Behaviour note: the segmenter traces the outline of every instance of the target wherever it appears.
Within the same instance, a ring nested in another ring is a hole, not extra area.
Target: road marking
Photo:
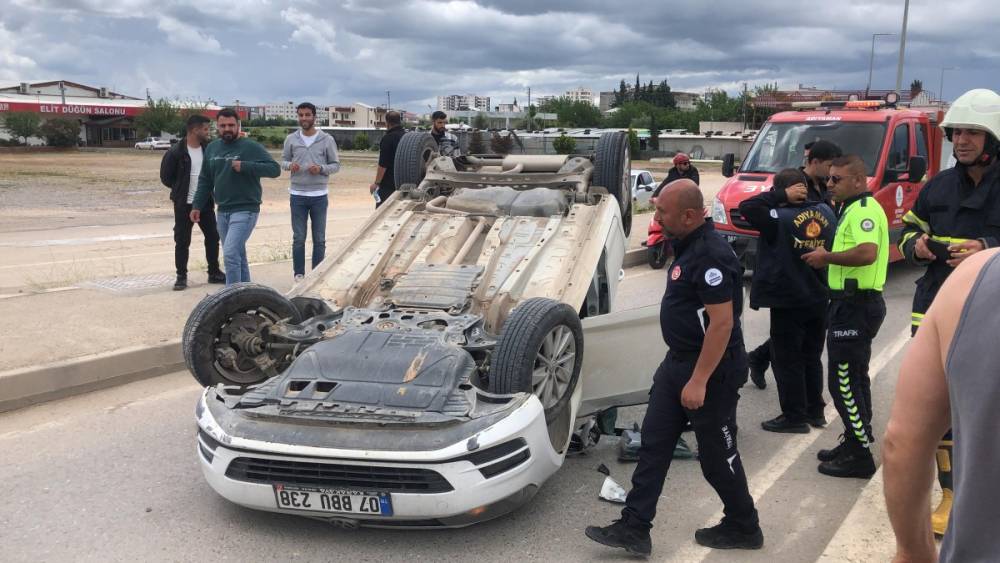
[[[812,431],[807,435],[790,436],[776,455],[772,456],[769,462],[762,468],[749,477],[751,495],[757,503],[801,456],[804,452],[818,440],[823,433],[822,431]],[[870,363],[870,374],[873,381],[886,368],[888,364],[905,346],[911,339],[908,325]],[[710,549],[692,542],[671,555],[672,559],[683,561],[703,561],[714,552]],[[824,411],[825,416],[836,423],[840,420],[831,401]],[[721,509],[700,527],[710,527],[718,524],[723,515]]]
[[[142,235],[134,234],[136,235],[120,235],[97,237],[65,239],[55,239],[35,241],[30,241],[0,242],[0,247],[31,247],[54,246],[70,246],[104,242],[120,242],[172,237],[172,234],[164,234]]]

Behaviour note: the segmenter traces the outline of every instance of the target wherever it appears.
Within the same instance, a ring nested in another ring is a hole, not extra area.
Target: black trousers
[[[194,206],[183,201],[176,201],[174,205],[174,219],[175,265],[177,276],[186,277],[189,257],[189,248],[194,224],[190,219],[190,212]],[[201,211],[200,220],[198,224],[204,236],[205,253],[209,274],[221,273],[219,262],[219,244],[220,240],[217,228],[216,216],[212,205]]]
[[[827,303],[823,302],[809,307],[783,308],[770,308],[770,320],[771,362],[778,390],[779,403],[783,414],[792,422],[805,422],[807,418],[821,416],[825,405],[823,397],[824,384],[822,354],[826,337],[827,315]]]
[[[869,373],[869,365],[871,357],[871,343],[877,334],[886,315],[886,307],[880,291],[848,299],[833,299],[829,305],[828,354],[828,380],[830,395],[845,426],[845,440],[868,447],[875,443],[871,425],[872,416],[871,383]]]
[[[697,358],[682,359],[669,353],[655,373],[648,406],[642,425],[642,438],[638,462],[632,477],[632,486],[622,513],[624,521],[632,526],[650,528],[656,513],[656,508],[673,455],[674,448],[688,420],[692,423],[698,444],[699,459],[704,477],[717,492],[724,504],[724,519],[749,532],[758,529],[758,515],[748,489],[746,477],[737,448],[736,410],[739,398],[738,390],[746,378],[746,358],[744,350],[728,353],[708,381],[704,405],[696,410],[685,409],[680,402],[681,391],[690,378]]]

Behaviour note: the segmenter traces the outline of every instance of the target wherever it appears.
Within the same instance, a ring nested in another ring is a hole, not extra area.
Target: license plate
[[[294,485],[272,484],[277,507],[283,509],[344,514],[384,516],[393,516],[390,494],[381,492],[304,487]]]
[[[737,241],[738,237],[733,235],[724,235],[726,240],[730,243]]]

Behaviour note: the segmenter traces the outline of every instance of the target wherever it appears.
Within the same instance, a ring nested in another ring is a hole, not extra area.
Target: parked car
[[[657,186],[657,184],[653,178],[652,174],[646,170],[637,170],[633,169],[631,172],[631,186],[633,204],[640,204],[645,205],[649,203],[649,199]]]
[[[141,141],[136,143],[134,147],[135,149],[146,150],[168,150],[171,146],[171,141],[154,137],[148,137]]]
[[[206,387],[196,408],[198,457],[209,486],[230,501],[254,509],[307,516],[345,527],[456,527],[494,518],[525,504],[560,467],[572,440],[585,446],[596,441],[598,416],[610,408],[646,403],[652,374],[665,349],[647,338],[658,327],[658,306],[612,313],[630,226],[631,209],[628,141],[622,132],[601,136],[595,155],[489,155],[441,157],[430,133],[409,132],[401,139],[395,162],[397,189],[337,254],[329,256],[286,296],[258,284],[235,284],[205,298],[192,313],[183,331],[184,360],[196,379]]]

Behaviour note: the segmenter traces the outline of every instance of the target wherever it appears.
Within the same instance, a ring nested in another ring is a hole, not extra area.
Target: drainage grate
[[[168,274],[148,274],[150,275],[128,276],[116,277],[89,281],[81,283],[79,287],[97,289],[114,293],[125,293],[134,292],[168,286],[172,286],[175,280],[175,276]]]

